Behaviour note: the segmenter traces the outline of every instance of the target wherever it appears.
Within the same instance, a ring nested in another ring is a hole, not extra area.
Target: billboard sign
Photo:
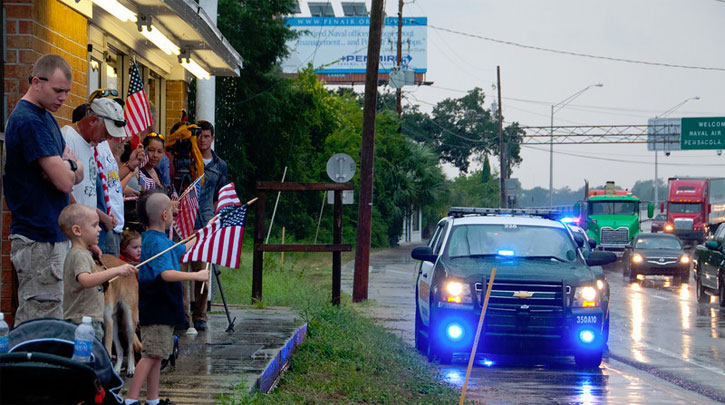
[[[281,63],[284,73],[294,73],[311,63],[317,73],[335,74],[366,73],[369,26],[370,17],[289,17],[284,20],[288,27],[299,34],[298,38],[288,41],[286,45],[290,55]],[[425,73],[427,69],[427,17],[404,17],[402,29],[402,56],[401,65],[404,70],[411,70],[417,73]],[[379,69],[379,73],[389,73],[396,66],[398,17],[386,17],[383,27]]]
[[[725,117],[703,117],[699,118],[682,118],[681,121],[682,134],[681,139],[681,148],[690,150],[693,149],[725,149]]]
[[[665,151],[680,150],[680,118],[649,118],[648,123],[647,145],[649,151]]]

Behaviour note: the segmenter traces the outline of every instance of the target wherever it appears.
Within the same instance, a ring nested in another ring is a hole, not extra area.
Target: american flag
[[[139,184],[142,190],[149,190],[154,188],[155,186],[155,181],[151,178],[147,176],[142,172],[144,171],[139,171]]]
[[[194,232],[194,225],[198,209],[198,201],[201,191],[201,180],[203,176],[201,176],[192,183],[182,195],[179,201],[179,209],[178,214],[174,222],[174,227],[178,235],[184,240]]]
[[[140,132],[146,129],[152,125],[151,118],[151,114],[145,92],[142,79],[138,68],[135,62],[131,66],[128,95],[125,105],[124,112],[125,119],[128,123],[125,127],[126,135],[131,136]]]
[[[196,261],[201,262],[209,262],[228,267],[238,268],[240,263],[241,250],[247,211],[247,204],[241,205],[234,189],[234,184],[230,183],[219,191],[219,201],[216,218],[198,232],[198,239],[196,243],[182,258],[182,262]]]

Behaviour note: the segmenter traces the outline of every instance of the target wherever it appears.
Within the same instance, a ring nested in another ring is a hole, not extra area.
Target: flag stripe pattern
[[[175,230],[180,237],[184,239],[191,235],[194,231],[194,226],[199,206],[198,205],[198,201],[201,189],[201,183],[202,175],[189,186],[187,193],[183,194],[179,202],[179,211],[174,223]]]
[[[219,204],[222,208],[217,210],[217,217],[198,232],[198,239],[196,243],[182,258],[182,262],[196,261],[201,262],[210,262],[223,266],[235,268],[239,268],[244,229],[246,221],[247,205],[241,205],[234,189],[234,185],[231,183],[221,189],[219,195]]]
[[[130,74],[128,96],[125,103],[124,114],[127,124],[125,127],[126,135],[131,136],[140,132],[146,129],[152,125],[149,105],[145,93],[142,79],[137,64],[133,63],[130,69]]]
[[[139,183],[140,185],[143,190],[147,190],[151,189],[155,187],[155,181],[151,178],[147,176],[142,172],[144,171],[139,171]]]

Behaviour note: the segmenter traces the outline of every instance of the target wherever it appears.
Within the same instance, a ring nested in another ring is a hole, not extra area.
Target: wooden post
[[[284,252],[281,252],[280,271],[280,272],[284,271]],[[281,242],[283,246],[285,243],[285,228],[283,225],[282,230],[282,238]]]
[[[383,0],[372,0],[370,15],[369,40],[368,45],[363,113],[360,170],[360,179],[357,230],[357,242],[355,256],[355,267],[353,281],[353,302],[360,302],[368,299],[368,273],[371,233],[371,222],[373,198],[373,177],[376,104],[381,36],[384,4]]]
[[[255,247],[253,259],[252,301],[252,303],[258,302],[262,300],[262,287],[263,265],[263,252],[257,249],[259,245],[263,244],[264,236],[265,198],[265,191],[258,191],[257,195],[258,199],[256,208],[255,229]]]
[[[338,306],[340,305],[341,286],[341,251],[334,251],[332,254],[332,304]],[[342,219],[342,190],[334,190],[333,235],[333,244],[338,245],[342,243],[342,227],[341,223]]]

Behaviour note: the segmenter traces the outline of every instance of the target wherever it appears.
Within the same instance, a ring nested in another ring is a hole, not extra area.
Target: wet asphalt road
[[[573,403],[582,404],[613,403],[684,404],[725,402],[725,312],[716,303],[698,304],[695,297],[695,284],[692,278],[681,286],[673,287],[663,280],[645,281],[640,284],[624,282],[618,265],[611,265],[605,269],[611,290],[610,310],[611,322],[609,349],[599,371],[578,371],[571,358],[494,357],[479,355],[468,386],[467,399],[491,404],[504,403]],[[369,276],[369,298],[377,303],[366,309],[372,317],[412,346],[414,339],[414,304],[416,264],[410,257],[408,248],[382,250],[370,257],[372,269]],[[453,365],[441,367],[443,379],[456,386],[463,387],[468,357],[457,357]],[[351,293],[353,263],[347,263],[343,270],[343,289]],[[484,366],[484,360],[493,360],[493,366]]]

